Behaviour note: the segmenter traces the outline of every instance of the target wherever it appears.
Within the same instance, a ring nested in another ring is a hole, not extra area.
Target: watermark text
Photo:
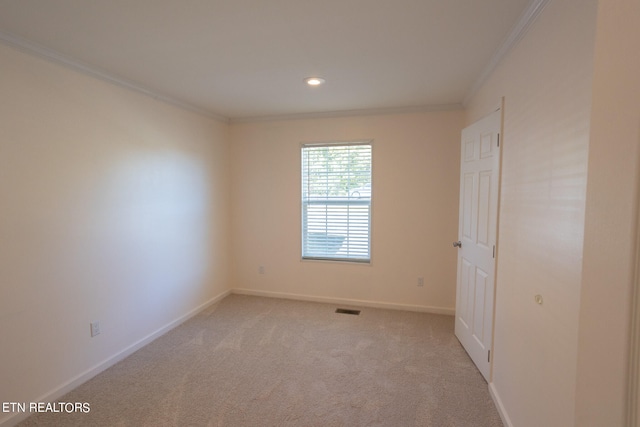
[[[44,412],[59,413],[89,413],[91,408],[89,402],[2,402],[1,412],[6,413],[40,413]]]

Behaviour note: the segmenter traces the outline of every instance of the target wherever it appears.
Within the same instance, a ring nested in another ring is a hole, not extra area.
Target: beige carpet
[[[452,316],[363,308],[359,316],[335,313],[336,305],[231,295],[61,398],[65,402],[90,402],[91,412],[70,414],[37,414],[24,421],[21,426],[416,426],[503,426],[489,394],[486,383],[454,336]]]

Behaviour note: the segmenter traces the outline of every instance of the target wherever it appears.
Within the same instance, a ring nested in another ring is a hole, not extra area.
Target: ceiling
[[[510,38],[534,2],[530,0],[129,0],[0,0],[0,39],[88,72],[222,118],[240,120],[252,118],[354,111],[432,108],[446,108],[461,104]],[[314,88],[304,85],[303,78],[317,75],[326,79],[326,84]]]

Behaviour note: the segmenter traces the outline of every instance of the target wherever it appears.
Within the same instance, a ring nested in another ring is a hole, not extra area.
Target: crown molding
[[[509,52],[524,36],[530,27],[550,0],[532,0],[515,25],[499,47],[494,53],[482,72],[468,91],[463,100],[462,105],[466,106],[471,99],[485,82],[498,65]]]
[[[277,115],[271,115],[247,117],[231,118],[229,123],[240,123],[270,121],[279,121],[305,119],[332,118],[355,116],[385,115],[443,111],[448,111],[463,110],[463,105],[459,103],[453,104],[441,104],[420,106],[389,108],[347,110],[335,111],[300,113]]]
[[[147,96],[159,101],[220,121],[228,123],[230,119],[193,105],[159,93],[141,85],[114,75],[110,73],[79,61],[48,48],[20,37],[4,32],[0,31],[0,42],[24,52],[44,59],[89,76]]]

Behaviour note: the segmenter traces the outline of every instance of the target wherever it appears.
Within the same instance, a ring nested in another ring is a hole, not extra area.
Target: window
[[[372,193],[371,179],[372,149],[372,142],[356,142],[352,143],[328,143],[306,144],[302,145],[302,258],[364,262],[370,262],[371,197]]]

